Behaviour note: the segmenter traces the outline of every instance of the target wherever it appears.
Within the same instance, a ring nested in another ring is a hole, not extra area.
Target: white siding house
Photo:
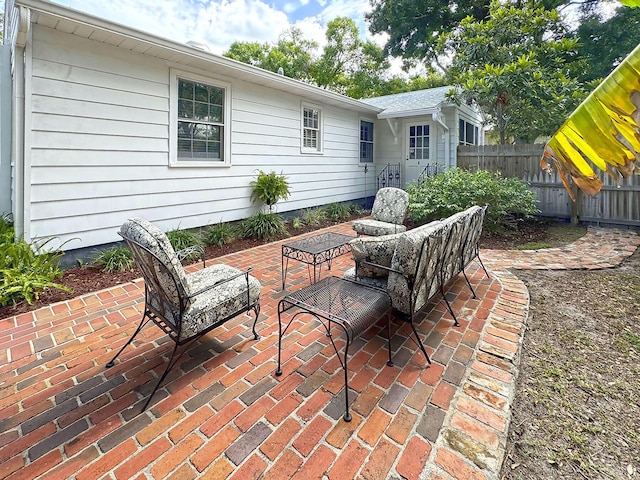
[[[28,241],[53,236],[69,251],[118,241],[117,229],[129,216],[142,216],[166,229],[195,227],[246,218],[259,209],[250,202],[250,185],[258,169],[282,173],[288,178],[292,196],[277,205],[280,213],[335,202],[362,199],[376,194],[376,175],[388,162],[404,160],[409,124],[430,124],[432,158],[454,166],[460,113],[455,106],[425,108],[416,116],[385,112],[374,100],[359,101],[313,86],[41,0],[7,0],[5,14],[5,48],[11,50],[10,60],[1,64],[11,75],[12,91],[12,110],[2,105],[2,117],[11,116],[10,172],[5,153],[0,162],[1,185],[11,185],[11,193],[3,189],[0,200],[10,205],[17,233]],[[405,159],[407,176],[419,171],[420,164],[412,169]],[[4,144],[9,138],[4,131],[0,131]]]

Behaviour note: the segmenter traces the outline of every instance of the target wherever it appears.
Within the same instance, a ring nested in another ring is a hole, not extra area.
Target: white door
[[[418,178],[425,168],[430,162],[430,156],[431,152],[430,145],[430,125],[426,122],[420,123],[412,123],[407,125],[406,132],[406,138],[405,171],[406,173],[405,184]]]

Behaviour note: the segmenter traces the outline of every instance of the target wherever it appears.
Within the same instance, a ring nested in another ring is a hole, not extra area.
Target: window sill
[[[186,160],[182,161],[171,162],[169,165],[170,168],[195,168],[199,167],[212,168],[224,168],[231,167],[231,163],[227,162],[215,161],[191,161]]]

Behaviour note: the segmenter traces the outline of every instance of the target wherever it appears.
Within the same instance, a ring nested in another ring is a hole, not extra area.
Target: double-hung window
[[[214,165],[225,165],[229,163],[230,136],[230,86],[189,74],[183,74],[179,72],[172,75],[171,154],[171,164],[175,166]]]
[[[311,153],[322,153],[322,113],[320,109],[310,106],[302,106],[302,152]]]
[[[459,145],[479,145],[479,128],[475,125],[460,118],[459,123]]]
[[[373,163],[374,125],[372,121],[360,120],[360,163]]]

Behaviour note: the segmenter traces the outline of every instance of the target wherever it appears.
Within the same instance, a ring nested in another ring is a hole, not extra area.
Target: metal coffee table
[[[348,422],[352,420],[349,411],[349,399],[347,371],[348,350],[354,339],[378,321],[381,317],[389,312],[391,304],[391,299],[386,291],[333,276],[329,276],[310,285],[287,295],[278,303],[279,336],[278,345],[278,364],[275,376],[282,376],[281,359],[282,339],[292,321],[300,315],[308,314],[318,319],[325,328],[344,371],[345,389],[345,399],[346,407],[343,419]],[[336,326],[344,333],[346,342],[342,359],[333,340],[331,329],[332,324]],[[291,318],[283,330],[282,319],[282,314],[295,306],[299,309]],[[391,358],[390,331],[389,319],[387,316],[387,334],[389,357],[387,365],[393,365]]]
[[[301,262],[307,264],[310,282],[313,283],[319,279],[322,263],[327,263],[329,271],[331,268],[331,261],[335,258],[351,251],[349,243],[347,243],[356,237],[331,232],[327,232],[282,245],[282,267],[281,271],[282,285],[284,291],[288,267],[289,259],[293,259]],[[311,277],[310,266],[313,265],[313,278]]]

